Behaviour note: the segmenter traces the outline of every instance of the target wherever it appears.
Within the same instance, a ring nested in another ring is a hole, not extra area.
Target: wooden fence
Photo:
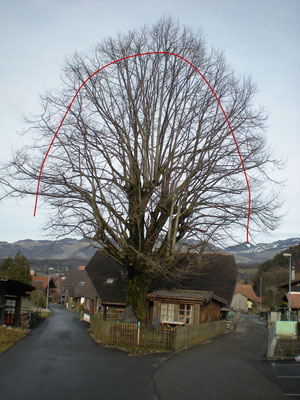
[[[116,323],[111,325],[110,330],[110,344],[112,345],[128,347],[138,347],[142,349],[169,350],[174,350],[174,342],[176,333],[175,330],[167,329],[162,330],[155,327],[143,324],[138,325],[138,323]]]
[[[148,350],[159,350],[170,351],[179,350],[200,343],[224,332],[225,328],[225,321],[216,321],[208,323],[204,323],[199,325],[188,325],[174,329],[159,328],[152,325],[142,324],[138,330],[138,323],[125,323],[105,321],[96,316],[91,316],[91,331],[102,340],[109,345],[122,347],[137,348]]]

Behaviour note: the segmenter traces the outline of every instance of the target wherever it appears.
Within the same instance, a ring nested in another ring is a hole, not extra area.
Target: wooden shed
[[[34,287],[19,281],[4,278],[0,278],[0,325],[7,325],[11,326],[20,327],[21,325],[21,298],[29,296],[29,292],[34,291]]]
[[[153,323],[156,317],[163,323],[169,323],[181,325],[184,324],[188,324],[195,325],[201,323],[215,321],[220,319],[221,311],[221,307],[227,304],[227,301],[215,295],[213,291],[182,290],[178,289],[172,290],[158,290],[151,293],[147,296],[150,302],[150,322]]]

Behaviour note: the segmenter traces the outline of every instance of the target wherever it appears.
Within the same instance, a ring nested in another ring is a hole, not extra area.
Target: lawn
[[[25,331],[17,329],[8,329],[5,327],[0,327],[0,354],[4,353],[3,352],[14,344],[21,339],[26,335]]]

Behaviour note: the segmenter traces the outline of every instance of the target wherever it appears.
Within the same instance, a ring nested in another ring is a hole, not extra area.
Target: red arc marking
[[[64,115],[47,151],[41,166],[39,174],[35,203],[34,212],[33,216],[35,217],[36,213],[40,182],[41,178],[42,171],[47,157],[55,139],[70,109],[74,101],[82,87],[95,75],[107,67],[123,60],[145,55],[158,54],[166,54],[174,56],[181,59],[190,65],[202,78],[208,86],[213,94],[221,109],[232,134],[235,143],[240,159],[243,169],[248,190],[249,196],[248,216],[247,221],[247,243],[249,243],[249,226],[251,203],[251,195],[250,188],[246,171],[242,157],[234,134],[226,114],[219,100],[214,91],[206,79],[196,67],[190,62],[183,57],[174,53],[162,51],[160,52],[150,52],[132,55],[116,60],[102,67],[96,71],[85,80],[79,88],[73,98],[67,110]]]

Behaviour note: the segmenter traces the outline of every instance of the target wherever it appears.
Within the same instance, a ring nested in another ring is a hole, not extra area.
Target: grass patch
[[[0,327],[0,354],[1,354],[10,347],[25,336],[26,336],[26,332],[24,330],[18,329],[8,329],[5,327]]]

